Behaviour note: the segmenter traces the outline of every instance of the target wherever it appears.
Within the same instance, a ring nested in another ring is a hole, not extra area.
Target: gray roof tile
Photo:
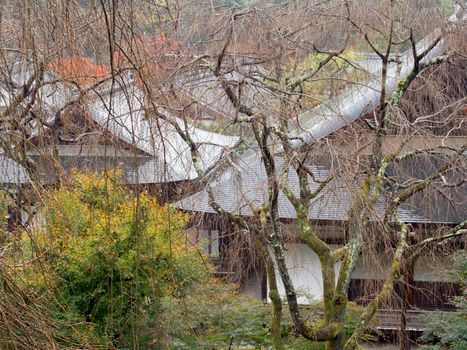
[[[239,158],[232,168],[228,169],[211,183],[216,201],[227,211],[244,216],[253,216],[251,208],[257,209],[268,201],[268,189],[266,172],[258,154],[253,152],[246,157]],[[349,210],[357,191],[357,186],[355,181],[341,177],[329,182],[320,194],[311,202],[309,214],[310,219],[321,220],[346,221]],[[205,189],[174,204],[174,206],[184,210],[209,213],[217,213],[208,203],[208,196]],[[294,207],[281,191],[279,195],[279,216],[284,219],[292,219],[296,218]],[[413,212],[402,206],[398,211],[400,218],[406,222],[428,222],[428,219]],[[316,165],[311,167],[317,181],[322,181],[328,177],[330,170],[324,166]],[[288,185],[295,195],[299,196],[299,186],[297,174],[290,168]],[[382,195],[375,207],[373,220],[376,220],[383,215],[386,207],[385,199]],[[276,157],[276,169],[283,169],[284,163],[282,158]],[[310,189],[316,189],[319,185],[309,177]]]
[[[29,178],[26,169],[10,158],[5,155],[0,154],[0,184],[7,185],[20,185],[29,183]]]
[[[138,173],[140,177],[144,177],[148,181],[163,182],[195,179],[197,175],[192,161],[190,148],[178,133],[173,125],[161,117],[152,119],[146,115],[145,106],[145,98],[140,90],[134,86],[127,85],[124,90],[117,90],[113,92],[111,98],[109,93],[95,96],[94,100],[89,106],[89,110],[92,117],[96,122],[109,130],[112,134],[154,157],[151,163],[140,169]],[[184,121],[165,110],[159,108],[159,113],[172,122],[178,124],[182,130],[187,131],[192,139],[201,150],[201,168],[206,169],[215,164],[221,157],[225,151],[234,146],[239,138],[235,136],[227,136],[206,131],[197,128],[190,124],[185,125]]]
[[[346,89],[338,96],[322,103],[314,108],[305,112],[299,116],[297,125],[292,125],[291,128],[297,138],[293,142],[296,146],[300,146],[304,144],[312,143],[320,138],[325,137],[350,124],[360,117],[365,110],[374,108],[378,105],[381,92],[381,79],[380,72],[382,64],[381,59],[378,62],[368,61],[363,68],[374,76],[367,80],[351,86]],[[410,49],[400,56],[401,65],[400,70],[395,62],[389,64],[386,83],[386,94],[391,94],[395,91],[399,79],[404,79],[409,75],[413,68],[413,54]],[[440,30],[437,30],[418,42],[416,46],[417,52],[421,52],[427,49],[439,34]],[[429,53],[424,57],[423,62],[443,54],[443,42],[441,41],[431,49]],[[455,16],[450,18],[455,21]]]

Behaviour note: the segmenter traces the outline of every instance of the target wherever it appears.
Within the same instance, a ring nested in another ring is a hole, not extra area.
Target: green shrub
[[[36,262],[23,269],[21,276],[35,290],[48,296],[49,307],[54,317],[65,325],[74,325],[65,328],[56,336],[69,342],[108,345],[133,348],[137,342],[140,348],[156,347],[166,343],[168,331],[164,317],[164,302],[166,298],[181,299],[190,294],[195,285],[208,277],[208,271],[196,251],[187,246],[184,230],[186,216],[164,205],[159,205],[154,198],[145,193],[134,195],[118,184],[118,174],[109,173],[100,177],[74,174],[72,184],[51,192],[43,201],[43,222],[22,240],[22,260]]]
[[[439,312],[434,315],[427,315],[424,320],[426,328],[420,339],[423,343],[428,344],[425,348],[432,350],[442,350],[446,349],[459,350],[467,349],[467,291],[466,287],[467,277],[467,255],[464,251],[455,256],[454,261],[454,269],[451,273],[454,279],[460,283],[463,290],[463,295],[456,298],[452,301],[458,310],[454,312]]]

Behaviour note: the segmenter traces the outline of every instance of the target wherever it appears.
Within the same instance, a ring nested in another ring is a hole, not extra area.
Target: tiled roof
[[[123,89],[115,89],[112,94],[96,95],[93,102],[88,107],[91,115],[94,120],[119,138],[145,152],[153,157],[151,163],[138,170],[139,177],[156,182],[177,181],[194,179],[198,176],[194,167],[189,146],[178,133],[173,125],[164,119],[165,118],[178,125],[182,130],[187,131],[191,138],[199,146],[201,157],[201,166],[204,170],[215,164],[229,148],[233,147],[239,139],[235,136],[226,136],[199,129],[190,124],[185,124],[183,120],[170,114],[165,110],[159,109],[158,113],[164,117],[152,118],[145,113],[145,99],[141,91],[134,86],[128,85]]]
[[[151,164],[134,170],[134,178],[138,177],[148,182],[162,182],[188,180],[195,179],[197,175],[192,160],[189,147],[176,131],[173,125],[161,118],[152,119],[147,116],[145,109],[145,99],[142,92],[134,84],[125,77],[117,77],[117,87],[112,89],[112,95],[109,87],[110,83],[104,84],[98,91],[90,92],[86,98],[88,111],[92,119],[115,136],[153,157]],[[235,136],[226,136],[201,130],[190,124],[185,125],[184,120],[169,114],[166,110],[157,111],[175,123],[188,132],[191,138],[197,143],[202,155],[200,163],[203,170],[208,168],[217,162],[224,152],[233,146],[239,139]],[[36,101],[37,107],[51,119],[73,96],[73,90],[69,85],[62,83],[51,73],[45,71],[44,76],[45,85],[40,88],[38,97]],[[17,62],[12,66],[10,74],[17,89],[10,93],[5,82],[0,82],[0,106],[7,106],[10,100],[18,93],[18,89],[30,78],[33,69],[31,64]],[[39,129],[37,125],[31,124],[31,136],[36,136],[40,130],[48,129],[44,127]]]
[[[34,110],[40,110],[49,123],[54,118],[54,114],[64,106],[74,93],[73,88],[59,79],[55,74],[49,71],[45,71],[32,108]],[[11,100],[15,98],[22,91],[23,87],[31,77],[35,70],[32,64],[28,62],[15,61],[10,67],[5,67],[8,71],[3,72],[0,77],[0,109],[9,105]],[[38,132],[36,129],[38,125],[31,124],[31,132],[33,135]],[[25,99],[24,104],[31,102],[31,95]],[[5,77],[9,77],[10,81],[5,81]],[[38,82],[34,81],[32,87]]]
[[[76,155],[63,155],[59,156],[60,166],[63,171],[68,172],[73,169],[85,172],[89,171],[96,172],[118,168],[122,173],[122,182],[126,184],[139,185],[157,183],[164,179],[164,174],[158,173],[161,171],[161,167],[154,168],[153,157],[147,156],[114,156],[110,155],[106,156],[101,155],[95,156],[74,154]],[[29,184],[30,182],[27,172],[21,165],[4,155],[0,155],[0,185],[16,185]],[[39,181],[43,184],[51,184],[55,182],[56,178],[56,168],[53,164],[54,160],[48,156],[30,155],[28,156],[39,165]]]
[[[312,109],[305,112],[298,117],[298,121],[295,125],[291,125],[292,133],[298,138],[292,142],[297,146],[314,142],[320,138],[328,136],[343,127],[350,124],[360,117],[365,111],[373,109],[378,105],[381,93],[381,74],[382,60],[363,60],[360,68],[374,76],[368,80],[353,85],[346,89],[336,97],[324,102]],[[412,72],[414,62],[412,50],[410,49],[399,57],[401,64],[399,68],[395,62],[388,63],[388,68],[386,84],[386,93],[389,95],[395,91],[399,80],[405,79]],[[439,34],[439,28],[416,44],[417,53],[421,53],[428,48]],[[426,61],[443,54],[443,40],[433,47],[426,55],[422,61]],[[450,17],[450,21],[456,21],[457,19],[455,15]]]
[[[28,175],[26,169],[10,158],[5,155],[0,154],[0,184],[7,185],[20,185],[24,184],[29,183]]]
[[[257,209],[268,201],[268,189],[266,172],[258,153],[252,152],[246,157],[240,158],[233,167],[227,170],[211,183],[216,201],[220,204],[223,209],[232,213],[244,216],[253,216],[251,208]],[[328,220],[343,221],[347,220],[347,214],[358,190],[355,181],[341,176],[327,184],[325,188],[311,203],[309,214],[309,218],[317,220]],[[208,196],[205,189],[174,204],[175,207],[185,210],[206,213],[217,213],[208,203]],[[296,218],[294,207],[281,191],[279,195],[279,214],[281,218],[286,219]],[[398,211],[399,217],[406,222],[428,222],[429,219],[419,215],[401,206]],[[328,177],[330,171],[326,166],[315,165],[311,167],[317,181],[322,181]],[[294,170],[290,168],[288,185],[295,195],[299,196],[299,187],[298,178]],[[385,199],[382,195],[375,207],[373,221],[383,215],[386,207]],[[278,157],[276,161],[276,169],[283,169],[284,165],[283,159]],[[309,183],[312,190],[317,188],[319,184],[309,177]]]
[[[227,96],[219,80],[211,71],[206,69],[192,73],[187,73],[176,78],[175,85],[176,89],[188,96],[194,101],[207,108],[219,115],[230,120],[234,118],[237,113],[236,109]],[[256,78],[260,79],[260,74],[264,73],[263,68],[257,65],[248,65],[238,67],[238,69],[232,72],[223,75],[223,78],[231,84],[236,93],[238,83],[242,84],[242,91],[240,97],[241,103],[250,107],[254,107],[265,102],[270,95],[265,88],[256,83],[252,78]]]
[[[66,173],[73,169],[84,172],[101,172],[104,170],[109,170],[118,168],[122,173],[122,177],[121,181],[126,184],[142,184],[134,175],[139,167],[150,161],[151,157],[120,156],[110,155],[106,156],[80,155],[65,155],[59,156],[60,166]],[[40,179],[42,183],[54,182],[54,179],[56,170],[53,165],[53,160],[49,157],[43,157],[35,155],[30,157],[35,160],[39,165]]]

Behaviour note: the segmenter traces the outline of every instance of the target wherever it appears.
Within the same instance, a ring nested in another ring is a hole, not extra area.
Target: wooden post
[[[404,280],[401,287],[401,306],[400,321],[399,340],[400,350],[410,350],[410,340],[407,333],[407,312],[413,304],[413,272],[414,266],[413,261],[407,261],[404,265]]]

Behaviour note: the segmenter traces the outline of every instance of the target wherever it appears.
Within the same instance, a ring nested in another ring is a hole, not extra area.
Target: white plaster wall
[[[453,263],[451,257],[447,256],[420,256],[416,261],[414,265],[414,281],[426,281],[449,282],[453,282],[452,278],[449,272],[453,267]]]
[[[323,298],[322,277],[320,263],[318,257],[309,247],[304,244],[287,244],[286,246],[287,250],[285,256],[286,264],[289,270],[290,276],[299,296],[298,300],[299,304],[309,304],[313,301],[318,301]],[[276,270],[276,278],[278,282],[278,290],[282,298],[285,298],[285,291],[277,269]],[[335,265],[336,276],[339,268],[340,263]]]
[[[312,302],[321,300],[323,296],[321,266],[317,255],[307,246],[303,244],[287,244],[285,255],[286,264],[289,270],[291,278],[299,296],[298,301],[301,304],[306,305]],[[452,267],[452,262],[450,258],[446,256],[421,256],[416,261],[414,267],[414,281],[426,281],[453,282],[448,272],[450,267]],[[355,269],[351,276],[352,279],[365,279],[382,280],[386,278],[390,268],[392,256],[383,253],[379,255],[371,257],[364,257],[359,260]],[[285,291],[277,269],[276,270],[276,277],[278,284],[279,295],[285,299]],[[340,262],[335,265],[336,278],[340,266]],[[338,248],[335,245],[333,249]]]
[[[351,279],[363,279],[382,280],[386,279],[390,269],[391,261],[392,257],[384,253],[380,253],[379,255],[371,256],[362,256],[357,263],[354,270],[351,275]]]

